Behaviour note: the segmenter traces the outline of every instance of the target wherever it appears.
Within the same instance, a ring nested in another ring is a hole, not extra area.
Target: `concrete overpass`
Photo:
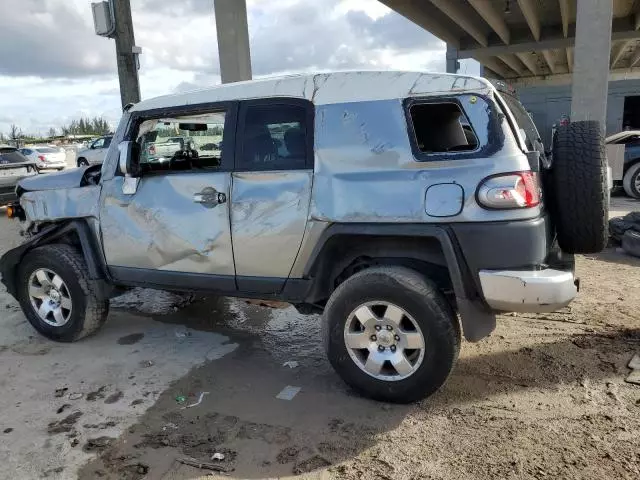
[[[608,82],[610,78],[640,78],[640,0],[379,0],[384,4],[447,43],[447,71],[453,73],[457,71],[459,59],[472,58],[483,64],[485,76],[505,79],[517,85],[572,84],[571,120],[595,119],[605,123]],[[251,79],[250,53],[245,0],[215,0],[216,19],[222,78],[223,82]]]
[[[570,82],[574,64],[574,51],[576,44],[590,39],[576,39],[577,28],[576,24],[578,9],[583,10],[588,20],[592,2],[581,0],[428,0],[424,1],[400,0],[380,0],[386,5],[445,41],[449,47],[449,60],[468,58],[474,58],[486,67],[488,75],[520,82],[526,79],[528,85],[537,81]],[[608,70],[615,74],[640,78],[640,50],[637,43],[640,38],[640,2],[632,0],[595,0],[603,6],[596,13],[606,13],[612,20]],[[589,30],[589,36],[596,36],[606,32]],[[605,8],[611,3],[611,14]]]

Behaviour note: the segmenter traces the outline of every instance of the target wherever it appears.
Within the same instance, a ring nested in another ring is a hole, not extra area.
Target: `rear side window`
[[[457,103],[419,103],[411,105],[409,111],[415,137],[415,142],[419,151],[426,154],[449,152],[466,152],[476,150],[479,145],[478,140],[467,118]]]
[[[242,152],[239,159],[238,168],[245,171],[268,170],[304,169],[309,162],[309,134],[307,126],[308,111],[306,106],[300,105],[278,104],[273,103],[261,105],[245,105],[241,114],[242,121],[241,134],[239,139]]]

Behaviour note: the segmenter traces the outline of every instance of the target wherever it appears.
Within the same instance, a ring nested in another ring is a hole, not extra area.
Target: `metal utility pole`
[[[115,31],[113,35],[115,39],[116,47],[117,64],[120,87],[121,101],[123,107],[130,103],[136,103],[140,101],[140,91],[138,73],[138,60],[137,56],[140,52],[139,48],[135,46],[134,34],[130,4],[130,0],[111,0],[111,4],[115,22]]]

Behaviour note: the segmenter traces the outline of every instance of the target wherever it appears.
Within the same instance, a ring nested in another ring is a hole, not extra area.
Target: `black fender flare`
[[[450,277],[456,299],[457,309],[462,321],[462,327],[465,338],[469,341],[476,342],[489,335],[496,328],[496,315],[487,305],[478,289],[453,231],[450,227],[430,224],[382,224],[360,223],[340,224],[336,223],[328,227],[322,234],[311,253],[304,270],[304,278],[313,278],[317,269],[323,262],[323,251],[332,238],[343,236],[396,237],[432,239],[439,243]]]
[[[2,278],[2,283],[6,286],[8,293],[15,297],[17,292],[16,280],[17,268],[23,258],[30,250],[43,245],[54,243],[58,240],[70,234],[76,234],[87,266],[89,277],[95,280],[100,280],[106,283],[110,283],[110,277],[98,240],[85,219],[75,219],[68,221],[53,224],[45,227],[22,244],[6,252],[0,259],[0,274]]]

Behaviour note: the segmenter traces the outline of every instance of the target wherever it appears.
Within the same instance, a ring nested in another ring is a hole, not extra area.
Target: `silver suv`
[[[205,90],[145,100],[125,111],[103,165],[25,180],[18,187],[19,202],[11,209],[25,224],[28,241],[1,257],[0,271],[8,291],[18,299],[29,322],[48,338],[69,343],[96,332],[107,317],[109,298],[132,286],[219,293],[225,295],[291,301],[301,312],[323,312],[324,338],[328,358],[345,381],[362,394],[385,401],[408,402],[432,394],[445,382],[458,357],[462,335],[475,342],[494,331],[497,311],[548,312],[567,306],[578,292],[572,253],[596,252],[605,246],[608,201],[605,186],[603,140],[597,122],[576,122],[557,130],[552,158],[545,154],[530,117],[515,98],[481,78],[404,72],[366,72],[307,75],[231,84]],[[148,155],[149,145],[163,145],[162,159]]]

